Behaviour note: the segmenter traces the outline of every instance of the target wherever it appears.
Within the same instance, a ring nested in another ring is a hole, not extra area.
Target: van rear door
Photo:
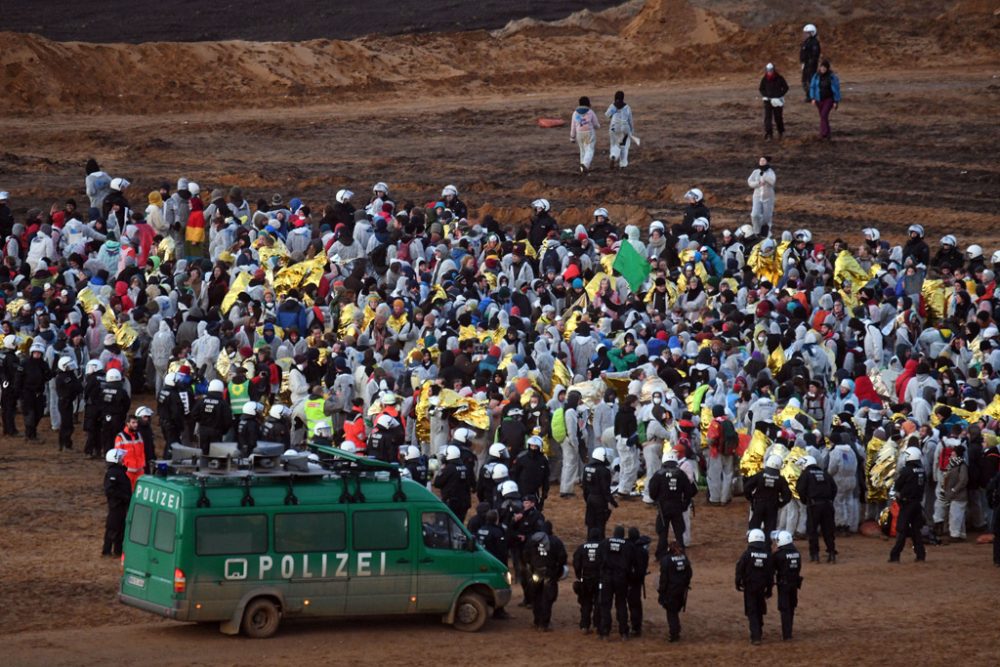
[[[177,516],[175,512],[140,503],[134,503],[130,520],[126,528],[126,539],[124,567],[121,589],[122,594],[160,606],[174,609],[174,584],[176,564],[176,550]]]
[[[443,613],[449,610],[459,587],[473,575],[481,573],[478,568],[482,562],[466,549],[471,539],[451,514],[440,507],[428,506],[419,511],[422,538],[418,548],[417,598],[418,610],[422,613]]]
[[[351,547],[349,555],[348,590],[346,609],[347,615],[376,614],[395,614],[416,611],[412,603],[414,566],[409,513],[405,506],[389,509],[353,509],[351,513]]]

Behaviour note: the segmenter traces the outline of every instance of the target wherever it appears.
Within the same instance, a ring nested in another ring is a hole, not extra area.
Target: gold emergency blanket
[[[803,471],[798,462],[809,454],[803,447],[793,447],[785,458],[783,467],[780,472],[781,476],[785,478],[790,487],[792,495],[796,500],[800,500],[798,493],[796,489],[796,484]]]
[[[464,397],[449,389],[442,389],[437,396],[439,409],[444,410],[454,409],[453,417],[458,420],[481,431],[486,431],[490,425],[490,421],[485,402],[469,397]],[[429,413],[432,381],[426,381],[420,389],[420,396],[415,407],[417,420],[415,427],[418,439],[422,442],[428,442],[430,433]],[[379,401],[373,401],[372,407],[369,411],[369,415],[376,414],[381,408],[375,409]]]
[[[769,438],[762,431],[756,430],[751,435],[750,442],[743,454],[740,460],[739,467],[741,475],[748,477],[756,474],[763,470],[764,464],[764,456],[771,443]]]
[[[892,441],[883,441],[873,437],[866,448],[866,469],[868,486],[867,493],[867,502],[879,502],[886,501],[894,480],[898,455],[898,449]]]
[[[319,255],[312,259],[297,263],[277,271],[272,284],[275,292],[278,296],[284,296],[289,290],[311,286],[318,286],[323,276],[327,259],[325,255]]]
[[[247,272],[240,272],[232,281],[226,295],[225,295],[221,304],[221,312],[226,315],[235,303],[240,293],[244,292],[249,284],[252,276]]]

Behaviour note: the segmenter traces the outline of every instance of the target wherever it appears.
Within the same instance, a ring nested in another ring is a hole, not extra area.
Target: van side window
[[[152,516],[152,510],[149,506],[143,505],[136,505],[133,511],[132,520],[129,536],[129,541],[136,544],[145,546],[149,544],[150,527]]]
[[[174,549],[176,522],[176,514],[166,511],[160,510],[157,513],[156,526],[154,533],[154,540],[153,545],[155,549],[167,553],[173,553]]]
[[[376,551],[404,549],[408,547],[408,514],[406,510],[372,510],[370,511],[355,511],[352,518],[353,532],[353,548],[358,551]]]
[[[343,551],[346,547],[346,523],[345,514],[341,512],[328,512],[324,513],[283,513],[274,515],[274,532],[275,550],[284,553],[330,551]]]
[[[467,537],[460,527],[451,516],[444,512],[424,512],[422,516],[422,533],[425,546],[430,548],[460,550],[465,549]]]
[[[198,555],[208,556],[213,555],[231,555],[265,553],[268,547],[267,520],[266,515],[227,515],[223,516],[204,516],[196,518],[196,550]]]

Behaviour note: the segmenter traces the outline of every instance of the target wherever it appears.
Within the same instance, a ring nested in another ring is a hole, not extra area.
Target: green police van
[[[145,475],[137,482],[127,520],[119,598],[122,603],[176,620],[220,623],[221,632],[261,638],[273,635],[283,618],[413,614],[434,614],[464,631],[479,631],[493,610],[505,607],[511,597],[510,574],[505,565],[483,550],[444,504],[426,488],[401,476],[398,466],[361,458],[333,448],[315,447],[326,458],[320,463],[295,462],[254,452],[249,469],[232,469],[231,450],[223,456],[199,457],[200,451],[181,447],[174,452],[175,464],[190,449],[193,463],[187,471],[179,464],[156,475]]]

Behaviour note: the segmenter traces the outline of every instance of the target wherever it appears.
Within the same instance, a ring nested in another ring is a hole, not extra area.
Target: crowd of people
[[[3,236],[1,402],[4,435],[35,442],[45,413],[61,449],[107,460],[108,519],[103,553],[119,555],[130,489],[178,444],[209,450],[212,442],[235,441],[246,455],[262,440],[301,450],[318,443],[400,464],[415,481],[434,487],[460,520],[469,518],[472,534],[515,572],[539,630],[549,630],[560,577],[572,566],[584,633],[612,634],[611,608],[623,639],[642,632],[642,591],[651,548],[672,642],[680,638],[680,617],[691,582],[692,503],[702,486],[712,507],[744,494],[750,503],[746,551],[735,568],[754,642],[760,642],[766,600],[777,585],[783,638],[790,638],[802,566],[793,540],[807,536],[811,562],[837,563],[836,539],[875,519],[897,540],[888,558],[899,562],[907,538],[922,561],[927,541],[956,541],[999,526],[1000,306],[996,278],[1000,256],[946,234],[932,247],[922,226],[912,224],[902,245],[889,243],[875,226],[820,241],[807,229],[780,230],[775,221],[775,171],[763,155],[748,178],[753,208],[736,229],[718,229],[702,190],[692,187],[676,220],[624,225],[601,206],[588,224],[560,225],[548,199],[533,200],[529,225],[473,217],[454,184],[425,206],[401,197],[382,181],[363,197],[341,188],[328,204],[275,194],[250,203],[240,187],[204,189],[184,176],[142,195],[90,159],[76,198],[14,215],[17,199],[0,192],[0,232]],[[564,500],[580,495],[587,540],[570,554],[543,512],[555,488]],[[655,508],[654,539],[622,524],[606,530],[620,501],[640,501]],[[613,167],[627,167],[632,118],[622,94],[612,104]],[[580,114],[594,130],[597,116],[581,101]],[[581,142],[581,165],[593,157],[593,142]]]

